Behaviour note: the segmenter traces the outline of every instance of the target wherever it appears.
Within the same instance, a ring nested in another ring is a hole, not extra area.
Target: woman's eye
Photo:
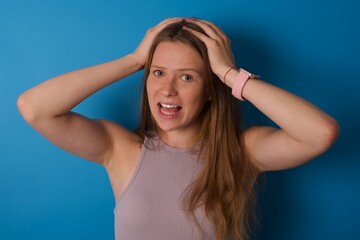
[[[182,78],[182,80],[187,81],[191,81],[193,79],[192,76],[188,75],[184,75],[180,78]]]
[[[160,70],[156,70],[155,69],[154,74],[156,77],[160,77],[164,75],[164,72]]]

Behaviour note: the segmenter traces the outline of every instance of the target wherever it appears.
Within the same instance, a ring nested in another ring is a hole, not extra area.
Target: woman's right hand
[[[148,58],[148,55],[153,42],[153,41],[160,31],[168,25],[175,22],[179,22],[183,19],[181,18],[169,18],[164,20],[155,26],[147,30],[145,37],[143,39],[136,49],[132,54],[136,59],[137,63],[143,68]]]

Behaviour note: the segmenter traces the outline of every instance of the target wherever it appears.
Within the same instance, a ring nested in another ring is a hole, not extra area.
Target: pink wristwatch
[[[255,79],[260,77],[259,75],[255,75],[241,68],[239,71],[239,72],[232,87],[232,95],[242,101],[247,101],[245,100],[247,99],[243,98],[242,93],[244,87],[246,83],[249,79]]]

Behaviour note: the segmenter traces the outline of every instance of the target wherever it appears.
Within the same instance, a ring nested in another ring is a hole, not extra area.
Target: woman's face
[[[179,42],[162,42],[157,47],[154,53],[147,82],[147,88],[148,100],[151,112],[158,126],[158,130],[164,132],[173,132],[194,134],[198,131],[200,124],[199,115],[209,97],[205,90],[205,74],[204,63],[201,57],[196,50],[189,46]]]

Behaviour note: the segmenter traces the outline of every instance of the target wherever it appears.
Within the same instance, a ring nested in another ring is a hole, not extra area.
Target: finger
[[[221,43],[216,39],[214,39],[204,34],[203,33],[188,27],[184,26],[183,29],[188,31],[190,32],[202,41],[206,46],[208,50],[213,49],[223,49],[220,51],[223,51],[227,53],[227,55],[229,54],[229,50],[227,46]]]
[[[191,28],[184,26],[183,25],[183,29],[190,32],[198,38],[207,45],[211,42],[209,41],[214,41],[213,39],[202,33]]]
[[[195,18],[190,18],[190,21],[193,21],[195,23],[205,24],[206,25],[213,29],[213,30],[217,32],[224,33],[221,28],[217,26],[213,23],[212,22],[201,19]]]
[[[162,21],[153,27],[149,29],[148,28],[148,33],[152,34],[153,32],[155,35],[157,34],[161,31],[167,26],[170,24],[178,22],[181,22],[183,18],[169,18],[167,19],[166,19]]]
[[[227,55],[232,55],[231,46],[230,48],[231,43],[230,39],[227,36],[222,30],[222,29],[218,27],[214,24],[213,23],[208,21],[195,18],[189,18],[185,20],[187,21],[197,25],[201,28],[202,28],[205,33],[207,36],[203,35],[205,34],[200,35],[195,32],[197,32],[196,30],[190,31],[194,34],[199,37],[202,41],[208,45],[211,43],[215,43],[215,42],[219,43],[223,50],[229,54]],[[215,41],[206,40],[206,36],[207,37],[211,39]]]
[[[191,18],[186,20],[188,21],[198,25],[210,36],[216,37],[214,36],[216,35],[218,36],[225,35],[221,28],[217,27],[216,25],[211,22],[204,20]]]
[[[207,35],[211,38],[213,39],[217,39],[218,37],[218,35],[216,31],[213,27],[206,23],[201,21],[202,20],[194,19],[187,19],[187,22],[190,22],[195,24],[202,28]]]
[[[179,22],[180,22],[184,19],[182,18],[168,18],[162,21],[154,27],[158,27],[163,28],[168,25],[172,23]]]
[[[210,34],[203,34],[203,33],[188,27],[184,26],[183,29],[188,31],[190,32],[197,37],[203,42],[204,42],[208,49],[216,48],[221,48],[223,52],[225,52],[228,54],[226,55],[231,55],[232,53],[229,41],[225,41],[221,38],[218,36],[219,37],[215,37],[207,36]]]
[[[221,39],[226,42],[229,42],[229,38],[227,36],[223,31],[223,30],[211,22],[204,20],[191,18],[186,20],[195,24],[196,24],[203,29],[210,38],[217,39]]]

